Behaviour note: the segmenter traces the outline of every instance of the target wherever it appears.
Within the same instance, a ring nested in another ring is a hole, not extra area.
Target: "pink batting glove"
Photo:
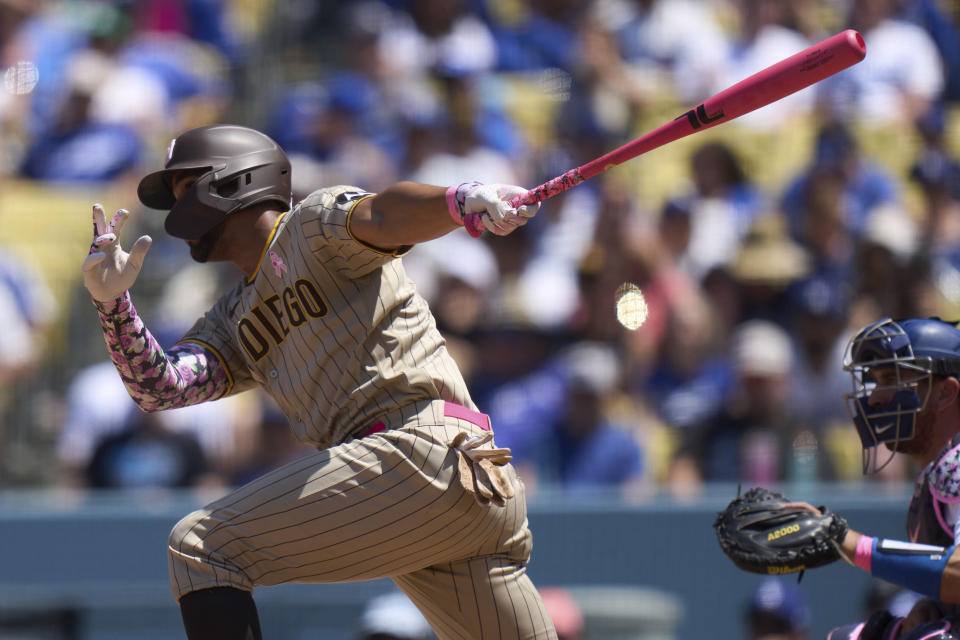
[[[152,241],[149,236],[142,236],[134,244],[129,254],[122,250],[118,241],[118,235],[129,215],[126,210],[119,209],[108,224],[103,208],[100,204],[94,204],[93,211],[94,239],[88,254],[82,265],[83,283],[95,301],[108,302],[121,297],[137,278],[145,255]]]
[[[466,226],[471,236],[478,237],[484,228],[496,235],[507,235],[523,225],[539,211],[540,202],[515,208],[511,205],[510,201],[527,193],[526,189],[518,186],[501,184],[485,184],[470,182],[454,187],[450,187],[447,191],[448,208],[454,220]],[[477,217],[482,223],[482,228],[477,222]]]

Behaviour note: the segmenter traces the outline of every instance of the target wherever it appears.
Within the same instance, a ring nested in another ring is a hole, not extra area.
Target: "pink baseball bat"
[[[562,192],[619,164],[676,140],[734,119],[810,86],[863,60],[866,54],[866,46],[863,38],[856,30],[848,29],[772,65],[723,90],[666,124],[608,153],[571,170],[544,183],[511,200],[509,204],[515,208],[541,201]],[[465,225],[472,236],[479,236],[485,228],[480,213],[470,213],[465,218]]]

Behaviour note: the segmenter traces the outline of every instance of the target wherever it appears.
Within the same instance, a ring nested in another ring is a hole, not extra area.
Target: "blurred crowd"
[[[480,408],[491,415],[499,445],[508,447],[531,492],[547,487],[571,492],[613,487],[638,500],[661,488],[692,496],[707,482],[900,482],[913,476],[903,463],[865,480],[843,396],[851,384],[840,363],[850,332],[882,316],[960,315],[960,3],[954,0],[533,0],[146,0],[0,1],[0,320],[0,486],[141,487],[226,487],[304,454],[276,408],[256,392],[156,415],[135,409],[106,355],[79,268],[90,242],[89,205],[132,209],[126,242],[145,231],[156,240],[132,297],[161,344],[172,344],[211,303],[219,282],[239,277],[230,266],[192,265],[185,246],[162,233],[162,215],[139,206],[134,187],[144,172],[159,167],[170,138],[189,127],[229,121],[261,129],[279,142],[291,157],[296,198],[327,184],[353,184],[375,192],[399,179],[446,185],[472,180],[536,186],[676,117],[722,88],[848,27],[863,34],[869,53],[862,63],[752,114],[646,154],[544,202],[540,215],[512,236],[473,240],[463,230],[417,247],[402,260],[429,303]],[[649,310],[645,324],[631,331],[616,321],[616,292],[625,282],[641,288]]]

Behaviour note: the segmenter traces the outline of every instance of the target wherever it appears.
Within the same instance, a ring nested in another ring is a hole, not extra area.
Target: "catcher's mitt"
[[[734,499],[716,518],[714,527],[722,550],[741,570],[763,574],[785,574],[825,565],[840,559],[839,546],[847,530],[847,523],[843,518],[820,506],[819,514],[808,506],[787,500],[783,495],[757,487]]]

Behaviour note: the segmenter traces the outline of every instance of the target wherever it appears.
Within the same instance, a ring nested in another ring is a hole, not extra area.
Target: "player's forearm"
[[[840,551],[850,563],[854,563],[856,548],[862,534],[852,529],[848,529],[840,545]]]
[[[856,566],[876,577],[935,599],[960,604],[960,560],[957,556],[956,545],[948,547],[875,538],[849,530],[841,545],[842,553]]]
[[[385,189],[375,196],[359,204],[351,217],[350,229],[354,236],[366,243],[379,247],[392,248],[416,244],[437,238],[459,227],[450,214],[446,198],[446,188],[411,182],[400,182]]]
[[[146,327],[137,313],[127,292],[120,299],[107,303],[93,301],[99,312],[99,319],[109,353],[130,395],[143,410],[152,411],[181,407],[221,397],[228,389],[229,379],[216,357],[211,359],[200,345],[192,343],[179,344],[165,352]]]

